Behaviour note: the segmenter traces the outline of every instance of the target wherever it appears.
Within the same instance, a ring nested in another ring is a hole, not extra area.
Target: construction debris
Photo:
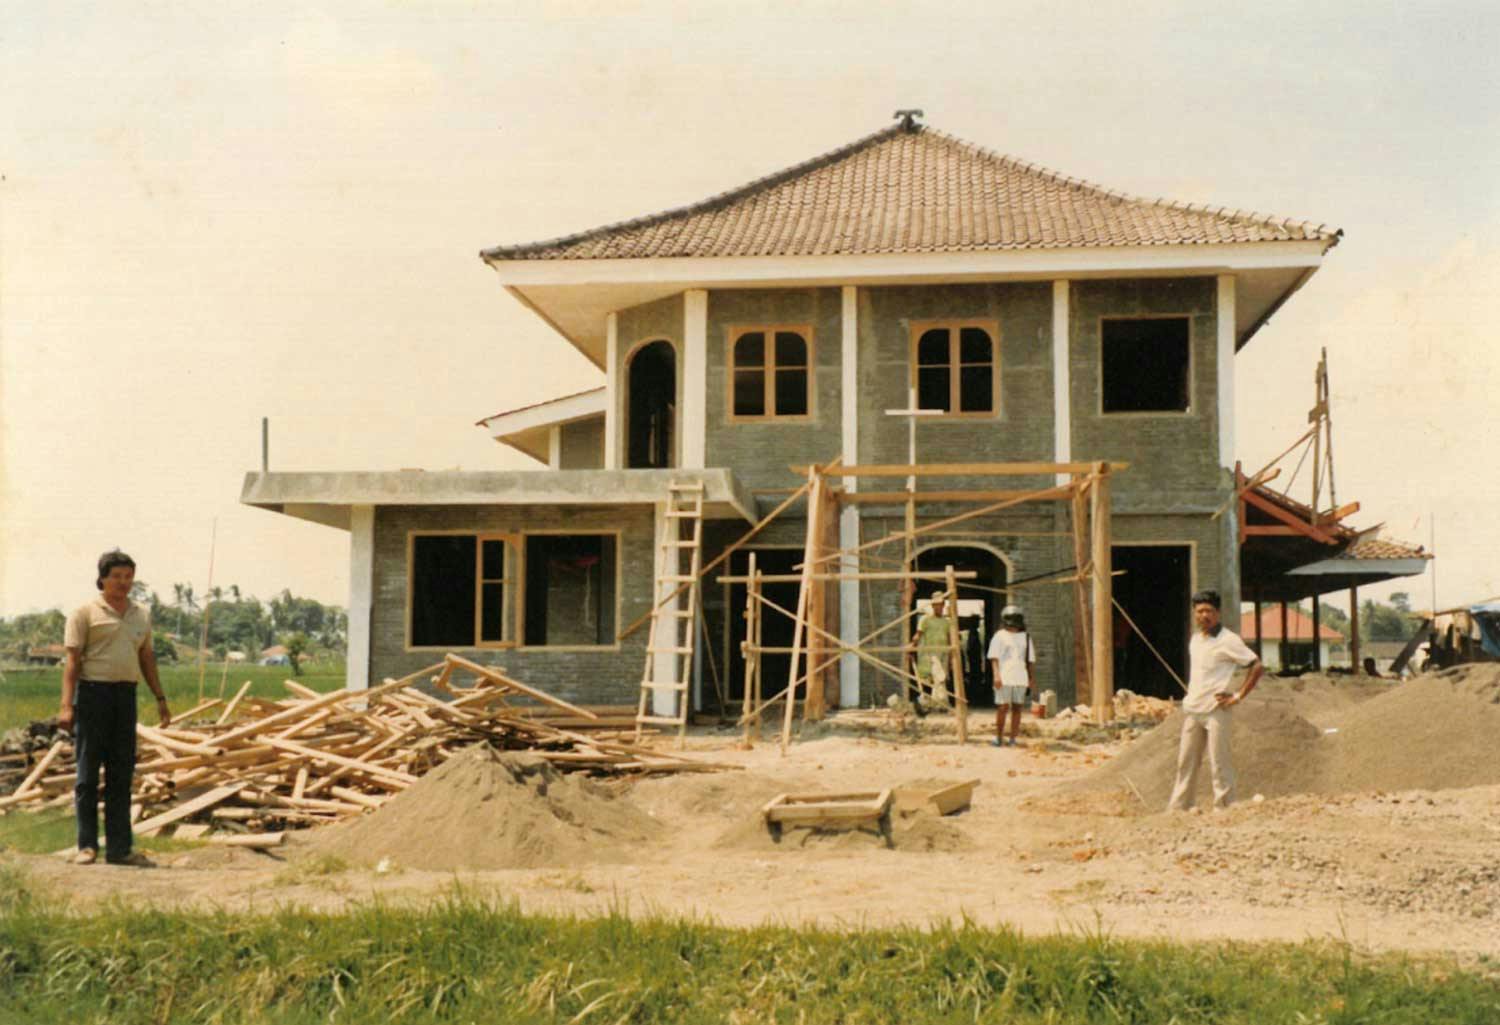
[[[280,844],[284,830],[340,821],[380,807],[458,752],[479,742],[498,750],[530,752],[562,771],[600,776],[719,771],[736,767],[667,754],[621,738],[634,734],[636,720],[629,709],[597,710],[574,705],[493,669],[449,653],[442,662],[373,688],[318,694],[288,680],[289,697],[278,702],[246,697],[244,687],[222,711],[216,699],[187,710],[169,727],[138,726],[138,752],[131,811],[137,834],[152,837],[171,827],[180,834],[241,846],[262,847]],[[19,752],[0,764],[0,790],[15,786],[0,802],[0,815],[14,808],[37,809],[65,806],[73,801],[75,769],[71,738],[55,734],[44,751]],[[202,825],[229,835],[208,837]],[[446,700],[416,686],[421,683],[446,696]],[[453,683],[461,675],[472,678],[466,686]]]

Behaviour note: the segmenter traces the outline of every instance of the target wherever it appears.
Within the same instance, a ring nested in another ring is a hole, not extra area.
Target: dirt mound
[[[374,813],[322,831],[310,851],[338,856],[352,863],[369,864],[387,858],[403,868],[436,870],[522,868],[614,860],[628,855],[627,847],[657,838],[661,830],[656,821],[607,789],[580,777],[561,774],[539,755],[497,752],[486,745],[476,745],[441,765]]]
[[[1277,677],[1263,678],[1253,695],[1260,700],[1285,704],[1289,711],[1306,719],[1319,727],[1335,726],[1339,718],[1360,704],[1388,693],[1397,685],[1396,681],[1349,675],[1334,676],[1308,673],[1299,677],[1281,678]]]
[[[1493,755],[1500,732],[1500,663],[1457,666],[1439,673],[1422,676],[1390,688],[1389,692],[1357,707],[1334,723],[1338,731],[1325,737],[1324,792],[1457,788],[1500,783],[1500,762]]]
[[[1232,744],[1240,797],[1258,792],[1270,797],[1303,792],[1308,789],[1309,758],[1314,758],[1323,732],[1280,702],[1251,699],[1233,713]],[[1128,789],[1153,811],[1166,807],[1175,774],[1182,715],[1180,709],[1127,748],[1122,754],[1073,787],[1092,789]],[[1206,764],[1200,774],[1198,799],[1201,804],[1211,802],[1211,784]]]
[[[1500,783],[1500,762],[1491,757],[1496,736],[1500,736],[1500,663],[1459,667],[1401,683],[1310,676],[1295,680],[1270,680],[1233,714],[1232,743],[1239,799],[1258,793],[1270,798],[1302,793],[1333,794],[1356,791],[1458,788]],[[1088,778],[1060,789],[1059,797],[1083,791],[1129,791],[1151,812],[1165,807],[1174,777],[1182,714],[1178,711]],[[1212,796],[1207,763],[1200,774],[1198,802],[1206,805]]]

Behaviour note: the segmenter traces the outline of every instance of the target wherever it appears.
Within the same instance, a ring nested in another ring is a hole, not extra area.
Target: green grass
[[[60,700],[62,672],[60,667],[8,671],[0,685],[0,731],[56,716]],[[318,665],[299,678],[291,677],[289,667],[232,665],[224,684],[224,699],[229,700],[246,680],[252,681],[250,695],[278,699],[289,695],[281,681],[290,678],[316,691],[325,692],[341,688],[345,684],[344,665]],[[162,666],[160,672],[163,689],[174,713],[186,711],[198,703],[199,685],[196,665]],[[142,685],[137,688],[139,716],[143,723],[156,723],[155,701],[148,687]],[[205,666],[204,699],[219,696],[222,667]]]
[[[8,851],[30,854],[47,854],[74,847],[76,840],[76,823],[72,808],[54,808],[36,812],[22,811],[0,817],[0,852]],[[137,834],[133,841],[136,849],[162,854],[189,850],[201,845],[185,840],[177,840],[170,837],[143,837]],[[102,814],[100,820],[100,841],[104,842]]]
[[[369,905],[338,916],[291,910],[263,916],[112,909],[75,916],[15,892],[0,902],[0,1020],[36,1023],[142,1023],[487,1022],[610,1023],[616,1022],[1063,1023],[1286,1023],[1292,1025],[1491,1023],[1500,1020],[1500,983],[1451,963],[1358,957],[1342,945],[1167,944],[1089,935],[1024,938],[1011,931],[955,926],[842,932],[774,927],[731,929],[691,920],[634,920],[619,913],[589,920],[535,917],[458,893],[424,911]],[[25,891],[24,880],[0,879],[5,889]]]

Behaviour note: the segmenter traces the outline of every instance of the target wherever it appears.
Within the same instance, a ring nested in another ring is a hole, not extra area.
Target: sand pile
[[[654,840],[662,830],[653,818],[588,779],[560,774],[541,755],[498,752],[486,745],[476,745],[438,767],[372,814],[323,830],[311,848],[317,853],[335,855],[354,863],[369,864],[387,858],[403,868],[435,870],[521,868],[611,860],[624,855],[628,846]]]
[[[1326,677],[1266,681],[1234,714],[1232,740],[1240,800],[1257,793],[1272,797],[1303,793],[1328,794],[1370,790],[1446,789],[1500,783],[1500,762],[1491,755],[1500,730],[1500,663],[1458,667],[1402,683],[1330,679]],[[1084,790],[1134,789],[1151,812],[1163,808],[1172,788],[1182,717],[1179,710],[1085,780],[1063,787],[1058,797]],[[1198,803],[1205,804],[1212,798],[1206,759],[1199,780]]]

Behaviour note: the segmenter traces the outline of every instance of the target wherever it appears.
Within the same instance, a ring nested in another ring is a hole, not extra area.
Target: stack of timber
[[[373,688],[321,694],[288,680],[289,697],[278,702],[247,696],[248,681],[228,703],[214,699],[184,711],[170,727],[139,726],[132,813],[138,835],[154,836],[171,827],[177,835],[245,846],[275,846],[287,830],[332,822],[378,807],[463,748],[483,742],[497,749],[534,752],[563,770],[602,776],[717,771],[734,767],[661,752],[621,739],[635,732],[634,709],[607,709],[605,714],[564,701],[494,669],[451,654],[438,664]],[[0,812],[65,806],[72,801],[75,772],[71,740],[60,737],[25,766],[0,768],[0,785],[14,783],[14,790],[0,798]],[[204,837],[211,828],[226,835]]]

